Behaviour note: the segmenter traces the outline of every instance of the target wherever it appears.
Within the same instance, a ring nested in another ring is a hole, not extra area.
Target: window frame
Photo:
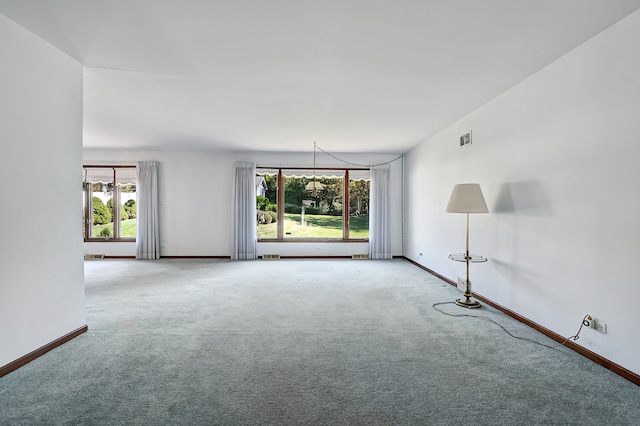
[[[257,242],[282,242],[291,243],[304,242],[359,243],[368,242],[370,238],[349,238],[350,226],[349,220],[350,216],[349,189],[350,175],[349,171],[369,171],[369,168],[347,168],[325,167],[311,168],[313,167],[276,167],[258,166],[255,170],[277,170],[277,193],[276,197],[278,206],[277,213],[277,238],[257,238]],[[342,194],[343,211],[342,216],[342,238],[306,238],[284,237],[284,207],[285,203],[284,176],[283,170],[304,170],[335,171],[344,172]]]
[[[136,169],[137,165],[102,165],[83,165],[83,176],[86,169],[112,169],[113,173],[112,177],[113,187],[112,203],[113,207],[112,215],[113,219],[113,237],[101,237],[95,236],[87,237],[92,232],[93,221],[88,219],[93,217],[93,210],[92,206],[93,190],[89,190],[93,185],[92,183],[83,181],[83,195],[85,202],[83,207],[84,215],[83,220],[84,242],[136,242],[136,237],[120,237],[121,227],[121,209],[119,208],[121,199],[120,188],[117,179],[117,169]],[[136,193],[137,191],[137,181],[136,183]]]

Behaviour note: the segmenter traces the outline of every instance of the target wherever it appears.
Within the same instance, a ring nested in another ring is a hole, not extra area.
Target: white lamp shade
[[[458,184],[454,186],[446,210],[447,212],[456,213],[489,213],[480,185],[476,183],[466,183],[464,184]]]

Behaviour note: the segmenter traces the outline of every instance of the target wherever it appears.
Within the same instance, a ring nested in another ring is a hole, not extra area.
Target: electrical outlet
[[[607,327],[606,323],[600,320],[594,318],[592,321],[593,327],[595,330],[605,334],[607,333]]]
[[[457,287],[460,291],[465,292],[466,290],[466,279],[462,277],[457,277]]]
[[[593,317],[589,323],[590,328],[591,328],[606,335],[607,332],[607,327],[606,323],[598,319],[594,318]]]

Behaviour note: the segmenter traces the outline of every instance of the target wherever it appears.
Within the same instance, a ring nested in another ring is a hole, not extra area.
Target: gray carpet
[[[85,262],[88,332],[0,379],[0,425],[130,425],[314,425],[640,425],[640,388],[564,347],[549,348],[512,338],[493,323],[475,318],[454,318],[433,310],[431,304],[459,298],[459,291],[405,261],[300,260],[240,261],[182,259],[154,261],[104,260]],[[554,341],[490,308],[471,311],[445,304],[442,311],[490,316],[514,334],[554,346]]]

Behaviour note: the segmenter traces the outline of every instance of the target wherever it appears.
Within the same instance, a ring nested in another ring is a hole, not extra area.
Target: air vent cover
[[[85,254],[84,257],[85,260],[93,260],[104,259],[104,254]]]

